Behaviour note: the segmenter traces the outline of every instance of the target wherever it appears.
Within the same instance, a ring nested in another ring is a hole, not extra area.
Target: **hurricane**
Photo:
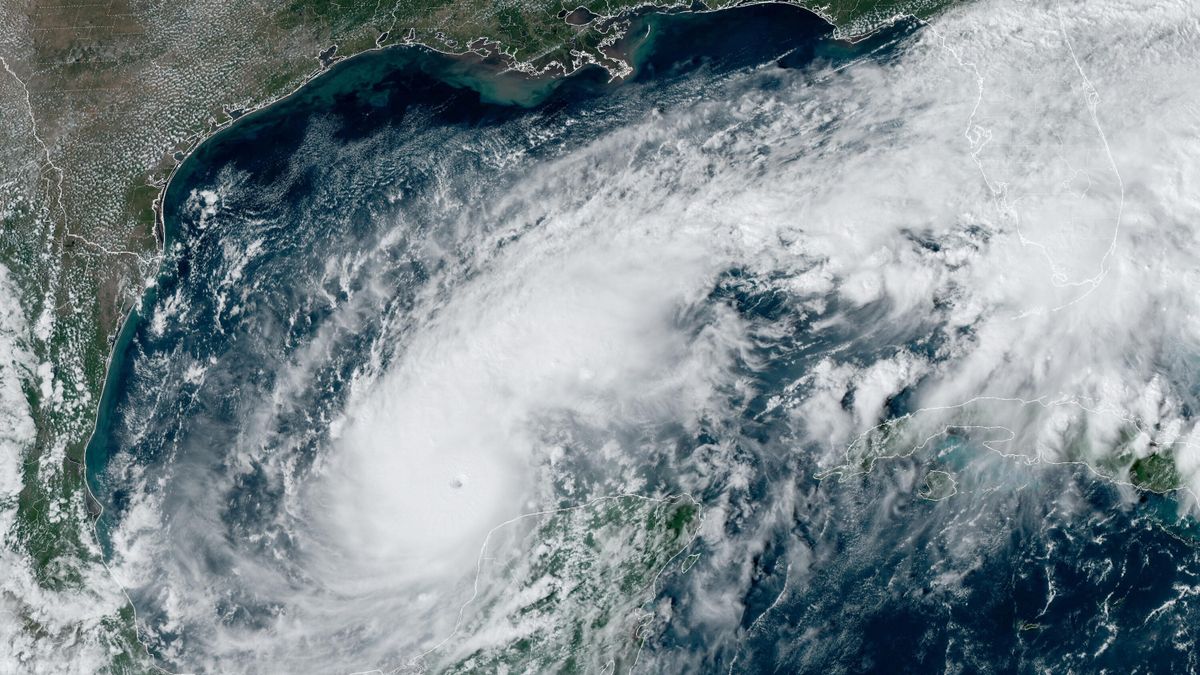
[[[164,201],[164,265],[119,336],[87,465],[106,565],[135,608],[140,639],[164,669],[212,672],[793,672],[1193,669],[1200,565],[1193,522],[1200,478],[1197,200],[1200,16],[1189,3],[985,1],[956,6],[927,23],[906,19],[860,43],[837,41],[819,18],[795,7],[759,6],[696,14],[649,14],[634,20],[633,73],[619,82],[588,69],[548,85],[406,46],[350,58],[285,100],[245,117],[199,147],[173,176]]]

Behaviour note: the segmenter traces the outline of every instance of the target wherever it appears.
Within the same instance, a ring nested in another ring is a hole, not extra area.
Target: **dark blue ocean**
[[[425,310],[490,272],[472,238],[508,229],[495,250],[518,244],[558,217],[550,201],[587,200],[588,194],[523,193],[527,175],[644,119],[817,80],[859,60],[887,66],[923,28],[905,22],[853,46],[833,39],[825,22],[796,8],[762,5],[721,12],[640,16],[618,46],[636,66],[631,78],[614,83],[597,67],[559,79],[530,79],[485,63],[409,48],[384,49],[342,61],[286,99],[242,118],[199,146],[177,169],[164,199],[165,246],[161,272],[119,333],[87,462],[87,481],[103,511],[96,527],[109,560],[127,564],[135,533],[151,502],[165,543],[154,554],[163,571],[140,571],[130,591],[148,649],[165,666],[175,670],[236,663],[264,673],[254,651],[282,633],[274,622],[291,611],[285,599],[323,592],[319,573],[298,562],[311,554],[288,496],[303,477],[322,470],[332,434],[364,373],[386,372],[404,357],[387,346],[404,343],[446,313]],[[755,336],[730,364],[738,385],[715,386],[728,414],[688,423],[621,426],[604,442],[593,424],[572,420],[563,461],[574,482],[549,503],[563,507],[609,488],[618,464],[649,495],[690,491],[705,509],[720,513],[687,552],[700,555],[689,571],[664,575],[648,605],[669,603],[671,616],[639,643],[637,660],[619,662],[633,672],[1195,672],[1200,562],[1188,524],[1176,521],[1174,498],[1148,494],[1134,497],[1078,466],[1031,465],[998,457],[969,437],[951,438],[935,452],[881,461],[866,474],[818,479],[817,444],[805,438],[772,401],[798,395],[793,384],[831,352],[865,364],[904,349],[934,356],[939,346],[921,324],[886,325],[880,307],[844,307],[833,298],[816,314],[759,271],[733,265],[716,276],[695,311],[674,318],[686,333],[727,315]],[[385,654],[375,627],[326,635],[346,645],[341,655]],[[652,459],[620,461],[573,449],[606,442],[658,448]],[[956,494],[934,501],[921,492],[929,469],[953,474]],[[713,111],[689,129],[696,139],[748,121]],[[225,660],[209,658],[222,630],[257,636]],[[622,167],[658,162],[669,143],[631,145]],[[322,672],[404,666],[401,638],[393,662],[329,662]],[[279,587],[250,583],[245,559],[276,571]],[[701,472],[719,447],[744,470]],[[212,601],[211,613],[176,619],[191,596]],[[909,412],[902,394],[887,402],[894,417]],[[401,637],[413,629],[397,621],[389,629]],[[582,163],[573,171],[612,171]],[[772,156],[767,146],[738,150]]]

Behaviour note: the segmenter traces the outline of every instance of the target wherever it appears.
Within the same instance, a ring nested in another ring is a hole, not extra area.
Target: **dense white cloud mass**
[[[518,149],[493,165],[518,176],[502,188],[446,170],[441,196],[450,234],[426,235],[414,247],[435,272],[410,307],[398,312],[381,285],[329,304],[339,326],[352,332],[381,315],[386,325],[359,369],[311,467],[293,456],[299,442],[252,425],[241,434],[227,464],[261,472],[282,496],[271,523],[287,546],[263,534],[251,547],[228,542],[218,499],[236,478],[198,460],[147,472],[127,460],[110,471],[137,488],[114,539],[119,580],[162,616],[148,631],[168,660],[227,670],[304,670],[336,661],[352,668],[403,665],[436,645],[426,664],[467,657],[471,651],[442,641],[469,624],[471,649],[506,643],[537,629],[502,623],[497,588],[475,588],[483,540],[496,525],[524,514],[613,494],[677,491],[703,496],[706,566],[694,574],[699,586],[726,572],[744,581],[769,523],[794,517],[802,478],[780,479],[752,523],[733,498],[797,453],[812,472],[854,473],[878,458],[928,450],[950,430],[997,452],[1031,462],[1085,462],[1103,476],[1126,482],[1134,460],[1156,453],[1172,458],[1182,485],[1200,490],[1195,364],[1200,353],[1199,202],[1192,192],[1200,171],[1200,19],[1190,2],[973,2],[951,10],[887,56],[837,68],[739,73],[712,84],[710,94],[646,115],[545,162],[527,162]],[[665,436],[716,428],[736,437],[734,420],[761,394],[781,419],[766,448],[779,456],[750,457],[751,442],[729,437],[681,459]],[[295,397],[329,346],[319,338],[295,353],[269,400],[242,401],[270,420]],[[727,598],[713,587],[690,619],[731,636],[741,635],[742,585],[732,584]],[[795,328],[800,372],[774,392],[753,377],[768,368],[769,347]],[[783,297],[801,318],[792,324],[713,300],[724,283],[757,298]],[[314,297],[336,275],[381,275],[391,259],[368,252],[310,282]],[[239,596],[267,609],[250,621],[232,621]],[[228,252],[235,280],[261,245]],[[229,577],[215,585],[200,551],[215,552]],[[414,223],[400,217],[378,247],[393,246]],[[177,364],[192,382],[205,382],[206,362]],[[203,197],[194,206],[219,219],[219,199]],[[513,535],[506,555],[519,560],[526,539]],[[236,193],[236,181],[206,194]],[[633,608],[654,598],[639,588]],[[162,316],[182,309],[167,299]]]
[[[28,455],[34,444],[36,430],[24,389],[35,382],[36,363],[29,351],[29,326],[17,299],[18,293],[7,269],[0,265],[0,672],[11,673],[97,672],[107,665],[112,654],[103,637],[104,625],[124,603],[124,599],[99,561],[77,563],[79,579],[63,588],[47,589],[38,577],[16,530],[17,501],[22,488]],[[29,631],[29,625],[38,625],[41,630]],[[69,507],[53,504],[56,509]]]
[[[928,414],[935,425],[963,418],[1012,427],[1018,437],[1009,450],[1048,461],[1079,460],[1097,462],[1124,450],[1143,457],[1153,445],[1176,454],[1191,485],[1192,423],[1182,410],[1193,407],[1194,378],[1173,366],[1195,353],[1195,201],[1179,191],[1196,162],[1195,95],[1184,83],[1195,77],[1190,39],[1197,27],[1193,9],[1182,4],[1145,13],[1118,2],[1076,7],[990,4],[951,15],[923,37],[929,53],[928,81],[928,102],[916,89],[904,92],[911,114],[902,123],[915,140],[890,147],[856,183],[866,185],[866,209],[846,219],[855,231],[880,220],[899,219],[945,243],[947,235],[962,238],[937,253],[946,265],[926,298],[943,294],[950,305],[943,330],[969,328],[969,336],[948,341],[946,359],[920,387],[919,405],[936,408],[974,403]],[[883,291],[898,305],[912,304],[911,293],[930,273],[929,264],[904,271],[899,260],[842,275],[891,275],[905,281]],[[872,419],[847,420],[837,444]],[[830,395],[840,396],[847,385],[828,379]],[[980,397],[1039,401],[1036,406]],[[953,178],[972,163],[978,174]],[[957,79],[959,98],[947,97]]]

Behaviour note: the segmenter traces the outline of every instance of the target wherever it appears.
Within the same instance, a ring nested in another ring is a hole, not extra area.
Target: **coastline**
[[[348,56],[333,55],[289,92],[252,107],[228,109],[229,117],[195,138],[188,150],[174,153],[174,164],[154,199],[155,233],[158,240],[158,269],[120,322],[106,359],[105,374],[83,459],[88,507],[94,518],[94,531],[104,511],[96,493],[95,479],[107,461],[107,453],[99,458],[95,444],[107,430],[107,418],[115,407],[111,391],[120,382],[117,356],[129,346],[140,324],[142,310],[155,302],[168,253],[178,234],[167,222],[166,213],[172,193],[196,156],[228,134],[252,124],[280,106],[317,94],[313,85],[374,57],[386,59],[389,54],[404,56],[395,60],[416,63],[426,76],[457,89],[467,89],[479,95],[481,102],[502,107],[530,108],[541,104],[565,83],[578,82],[596,74],[592,82],[581,82],[586,86],[605,88],[635,81],[654,47],[650,32],[632,39],[628,28],[652,28],[655,22],[773,6],[817,18],[829,26],[828,39],[853,44],[894,28],[894,21],[851,40],[834,37],[837,27],[828,16],[794,2],[763,0],[721,7],[690,10],[683,3],[661,7],[649,4],[616,17],[599,17],[597,21],[625,18],[629,24],[621,35],[620,54],[629,59],[629,70],[619,77],[600,64],[587,63],[559,73],[550,72],[549,67],[535,71],[520,68],[520,62],[501,52],[482,53],[469,48],[457,53],[414,41],[378,45]],[[441,70],[430,70],[433,65],[441,66]]]
[[[230,118],[196,141],[187,152],[179,156],[155,198],[155,227],[160,248],[155,275],[147,278],[139,296],[122,319],[106,359],[103,383],[83,455],[84,486],[93,535],[100,546],[102,563],[107,567],[112,553],[110,523],[104,518],[107,504],[98,482],[110,458],[106,443],[121,389],[128,374],[124,369],[126,354],[162,291],[160,281],[173,273],[171,250],[181,234],[180,224],[166,215],[169,209],[175,214],[189,179],[207,154],[222,145],[220,140],[263,124],[287,105],[303,106],[341,91],[338,75],[360,67],[370,72],[373,57],[382,72],[395,67],[398,62],[419,68],[424,76],[453,88],[473,92],[482,102],[497,109],[519,110],[539,106],[566,85],[603,92],[637,81],[640,68],[655,50],[649,33],[625,44],[634,63],[628,75],[618,80],[600,66],[579,68],[566,75],[532,76],[472,54],[455,54],[416,44],[383,45],[328,62],[288,93],[256,107],[232,111]],[[639,17],[649,23],[706,16],[729,10],[756,7],[780,7],[819,18],[818,14],[792,3],[762,2],[695,13],[652,10]],[[649,77],[660,77],[651,70]]]
[[[155,275],[148,276],[140,295],[124,316],[107,355],[103,384],[83,456],[84,484],[88,502],[92,533],[99,547],[101,565],[114,563],[111,535],[122,511],[109,486],[100,484],[115,444],[110,429],[118,428],[122,396],[137,348],[138,332],[146,330],[158,299],[170,296],[172,290],[161,282],[174,275],[179,257],[171,250],[187,232],[178,207],[193,187],[192,178],[202,172],[211,154],[221,155],[223,146],[255,147],[242,136],[245,132],[289,117],[288,112],[315,104],[322,109],[339,91],[358,92],[356,82],[394,69],[400,63],[420,71],[421,78],[436,82],[444,94],[447,87],[460,91],[452,97],[461,101],[475,96],[477,106],[503,118],[517,117],[557,96],[611,96],[618,87],[646,85],[634,76],[616,82],[601,68],[582,68],[565,77],[533,78],[472,56],[462,57],[411,45],[384,46],[332,62],[288,94],[256,108],[241,111],[190,149],[174,166],[156,198],[156,222],[161,234]],[[764,7],[782,8],[793,21],[775,23],[804,27],[803,35],[793,35],[789,39],[826,41],[830,31],[816,15],[789,3],[762,3],[741,10],[760,27],[771,24],[762,17],[779,15]],[[695,43],[680,40],[687,32],[669,33],[662,49],[675,51],[684,65],[681,70],[648,69],[646,80],[685,78],[704,65],[705,50],[696,48]],[[117,583],[134,615],[134,634],[156,669],[156,658],[137,624],[138,611],[124,585]],[[647,13],[646,21],[674,22],[680,17],[707,18],[717,12],[699,15]],[[266,141],[260,146],[287,156],[286,146]],[[630,52],[637,59],[649,59],[656,46]],[[738,43],[732,39],[719,41],[711,50],[727,49]],[[370,127],[375,124],[364,117],[363,124]],[[739,59],[753,58],[741,53]],[[735,59],[735,68],[744,63]],[[110,568],[110,578],[118,579]],[[694,28],[698,24],[683,20]]]

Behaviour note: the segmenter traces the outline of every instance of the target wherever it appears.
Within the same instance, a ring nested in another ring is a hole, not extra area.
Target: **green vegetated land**
[[[518,70],[552,76],[594,62],[619,75],[626,65],[607,51],[630,12],[657,8],[720,9],[739,4],[726,0],[688,6],[671,0],[589,2],[477,0],[267,0],[241,3],[138,3],[126,0],[93,3],[31,0],[0,4],[0,215],[0,259],[18,288],[26,326],[19,337],[33,365],[20,371],[38,434],[23,452],[24,479],[15,526],[3,541],[7,551],[28,560],[37,584],[49,593],[92,594],[86,583],[99,563],[89,524],[94,515],[86,499],[83,456],[102,388],[109,353],[121,321],[158,268],[161,241],[155,210],[164,184],[182,157],[239,111],[255,108],[281,97],[321,69],[317,56],[336,43],[339,57],[383,45],[418,43],[446,52],[491,54]],[[927,16],[955,0],[792,0],[828,19],[842,38],[866,34],[906,14]],[[141,666],[127,654],[139,653],[127,611],[116,611],[105,622],[105,637],[88,636],[81,625],[29,622],[31,639],[71,645],[97,639],[123,655],[128,669]],[[28,619],[37,613],[19,597],[7,605]]]
[[[660,575],[680,572],[702,519],[698,502],[684,495],[661,500],[630,496],[603,499],[547,516],[523,536],[504,543],[509,551],[532,551],[528,558],[493,560],[480,576],[492,592],[477,607],[478,620],[464,625],[463,638],[448,648],[451,663],[434,669],[457,673],[494,672],[554,672],[559,673],[628,672],[643,642],[652,634],[661,618],[645,607],[653,598]],[[475,635],[498,635],[507,636],[498,644]]]
[[[1133,461],[1129,469],[1131,482],[1140,488],[1160,493],[1178,489],[1183,486],[1182,480],[1177,471],[1174,460],[1169,456],[1161,454],[1153,454],[1146,457]]]

